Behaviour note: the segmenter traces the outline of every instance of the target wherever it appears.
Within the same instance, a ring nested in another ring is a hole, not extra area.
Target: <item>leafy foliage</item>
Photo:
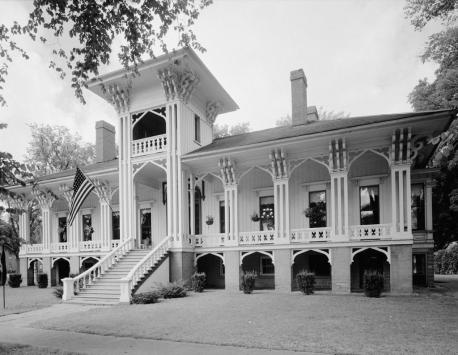
[[[433,19],[440,18],[446,25],[456,20],[458,8],[456,0],[407,0],[407,4],[405,7],[405,11],[406,17],[411,18],[411,23],[417,30],[421,30],[427,23]]]
[[[199,293],[203,291],[205,287],[206,281],[206,275],[203,271],[202,273],[195,272],[191,277],[191,286],[192,290]]]
[[[166,1],[139,0],[129,1],[108,0],[94,1],[67,0],[63,1],[47,0],[35,0],[27,24],[22,25],[15,21],[12,26],[0,25],[0,56],[4,62],[0,64],[0,85],[4,84],[8,71],[8,64],[13,61],[12,54],[17,53],[28,60],[28,53],[16,43],[17,37],[26,35],[35,41],[47,42],[47,37],[57,39],[57,43],[70,43],[70,48],[59,47],[53,50],[53,58],[48,65],[63,79],[69,71],[71,75],[71,85],[77,97],[84,103],[83,88],[90,76],[97,76],[101,66],[109,64],[115,40],[120,39],[121,43],[118,53],[119,62],[133,75],[137,74],[137,66],[144,56],[154,57],[155,48],[159,47],[162,51],[167,52],[166,37],[170,32],[177,33],[177,47],[189,46],[199,50],[204,51],[191,28],[204,8],[211,4],[213,0],[188,0]],[[0,104],[6,104],[4,97],[0,94]],[[60,38],[66,40],[60,42]]]
[[[56,298],[62,299],[63,295],[63,287],[59,286],[57,287],[53,290],[53,294],[54,294]]]
[[[313,294],[316,281],[315,278],[315,274],[309,272],[305,270],[302,270],[296,274],[296,281],[297,285],[301,292],[307,295],[312,294]]]
[[[255,271],[247,271],[242,274],[242,289],[245,294],[251,294],[254,289],[255,283],[255,281],[258,275]]]
[[[380,297],[380,295],[383,289],[384,285],[384,280],[383,275],[376,271],[367,271],[367,269],[364,273],[364,287],[365,295],[369,297]]]
[[[158,290],[157,289],[159,295],[165,299],[170,298],[179,298],[188,296],[186,290],[182,284],[177,282],[173,282],[166,285],[161,285]]]
[[[458,243],[454,243],[445,249],[442,249],[436,252],[435,257],[435,272],[441,274],[458,274]]]
[[[75,168],[79,165],[87,165],[93,161],[95,154],[95,145],[88,143],[83,143],[80,135],[72,133],[67,127],[61,126],[41,125],[33,123],[28,126],[31,128],[32,138],[27,148],[27,153],[26,162],[32,166],[38,176],[55,173],[69,169]]]
[[[234,135],[246,133],[250,131],[250,126],[249,122],[243,122],[230,126],[224,123],[223,125],[215,124],[213,128],[213,137],[216,138],[220,138]]]
[[[148,304],[157,303],[160,296],[160,294],[156,291],[153,291],[149,292],[139,293],[132,296],[131,303],[134,304]]]

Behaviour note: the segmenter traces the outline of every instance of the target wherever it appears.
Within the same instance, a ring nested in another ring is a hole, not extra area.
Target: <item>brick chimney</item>
[[[116,158],[115,128],[114,126],[105,121],[96,121],[96,157],[95,161],[98,163],[112,160]]]
[[[307,105],[307,80],[304,73],[302,69],[291,71],[290,76],[291,83],[292,105],[292,125],[294,126],[307,124],[307,123],[318,120],[318,116],[316,108],[315,106],[309,107]]]

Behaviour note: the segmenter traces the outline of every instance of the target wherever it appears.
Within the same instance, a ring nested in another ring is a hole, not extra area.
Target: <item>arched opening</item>
[[[254,252],[256,253],[246,254],[243,258],[241,268],[241,272],[254,271],[256,272],[258,276],[255,281],[255,285],[254,289],[262,290],[263,289],[275,289],[275,267],[270,253],[266,253]]]
[[[194,223],[195,235],[203,234],[202,235],[225,233],[225,210],[224,189],[221,180],[213,175],[209,174],[205,176],[195,180],[194,207],[191,212],[191,196],[188,194],[189,229],[189,233],[191,234],[191,224]],[[192,212],[195,215],[191,216]],[[207,242],[204,240],[204,244]]]
[[[62,279],[70,276],[70,264],[68,260],[61,258],[57,260],[54,263],[52,270],[52,278],[51,283],[53,286],[58,284],[61,285],[62,283]]]
[[[384,279],[384,291],[386,292],[390,290],[390,265],[387,259],[387,255],[380,251],[370,248],[368,248],[354,255],[352,264],[351,265],[351,292],[360,292],[364,290],[364,273],[367,271],[375,271],[383,275]]]
[[[289,181],[290,220],[291,229],[318,228],[323,228],[331,225],[330,214],[331,199],[330,182],[330,174],[328,168],[323,164],[311,159],[308,159],[297,166],[293,168]],[[308,218],[305,213],[307,211]]]
[[[222,258],[219,257],[212,254],[204,255],[197,260],[197,272],[205,272],[206,276],[206,288],[213,289],[225,289],[225,269],[224,264]]]
[[[294,292],[299,289],[296,282],[296,275],[300,272],[305,270],[305,271],[314,273],[316,282],[315,287],[316,290],[331,290],[331,266],[328,259],[328,256],[322,253],[311,250],[299,254],[294,258],[294,262],[292,268],[292,288]]]
[[[139,121],[134,124],[132,135],[133,135],[133,140],[137,140],[155,136],[161,135],[166,133],[166,123],[165,119],[158,114],[149,110],[148,112],[144,113],[140,113],[133,115],[133,119]]]
[[[27,272],[27,286],[33,286],[37,284],[38,276],[38,274],[42,272],[42,264],[40,260],[39,259],[35,259],[31,261],[30,260]]]
[[[86,258],[81,262],[80,273],[85,271],[89,269],[93,266],[99,261],[97,258],[89,257],[87,258]]]

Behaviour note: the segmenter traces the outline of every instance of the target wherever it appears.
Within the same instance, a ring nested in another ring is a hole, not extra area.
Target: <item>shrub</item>
[[[149,292],[139,293],[132,296],[131,303],[134,304],[148,304],[157,303],[158,299],[159,299],[160,295],[157,291],[153,291]]]
[[[364,287],[365,295],[369,297],[380,297],[380,295],[383,289],[384,285],[384,280],[383,275],[375,271],[365,271],[364,274]]]
[[[256,277],[257,279],[257,273],[254,271],[248,271],[243,273],[242,278],[242,289],[245,294],[251,294],[254,288]]]
[[[307,295],[312,294],[313,294],[316,281],[315,278],[315,274],[307,271],[303,270],[296,274],[296,281],[297,285],[301,292]]]
[[[182,283],[175,282],[165,285],[161,285],[158,291],[159,295],[163,297],[164,299],[171,298],[178,298],[185,297],[187,294],[185,289]]]
[[[53,292],[56,297],[62,299],[63,295],[63,287],[59,286],[55,288]]]
[[[206,282],[206,275],[204,272],[200,273],[196,272],[192,275],[191,280],[191,287],[193,291],[198,292],[202,292],[204,289]]]
[[[48,275],[45,273],[40,273],[42,274],[38,274],[38,287],[41,288],[47,288],[48,284]]]
[[[434,260],[435,266],[434,264],[435,273],[438,274],[442,274],[443,272],[443,257],[446,251],[443,249],[437,251],[434,256]]]
[[[435,272],[442,274],[458,274],[458,243],[452,243],[445,249],[437,251],[435,255]]]
[[[21,274],[12,273],[10,274],[9,275],[8,282],[9,286],[13,288],[19,288],[22,281],[22,279]]]

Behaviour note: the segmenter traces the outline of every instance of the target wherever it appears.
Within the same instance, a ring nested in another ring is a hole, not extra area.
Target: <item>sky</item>
[[[277,119],[291,113],[291,92],[289,74],[292,70],[303,68],[308,82],[308,104],[322,107],[330,111],[343,111],[354,116],[412,111],[406,98],[420,78],[433,78],[435,64],[422,62],[419,57],[429,36],[440,29],[437,24],[430,24],[421,32],[414,30],[408,19],[404,19],[404,0],[275,0],[215,0],[213,4],[203,11],[194,29],[199,41],[208,51],[198,55],[240,107],[238,111],[218,116],[217,123],[230,125],[248,121],[252,131],[272,127]],[[100,98],[87,91],[85,95],[88,104],[82,105],[71,90],[69,79],[62,80],[49,68],[50,50],[60,44],[51,37],[45,46],[24,39],[18,42],[29,50],[30,60],[16,58],[11,65],[3,93],[8,103],[7,107],[0,107],[0,122],[8,122],[8,128],[0,131],[0,151],[10,151],[17,160],[23,160],[30,137],[29,123],[38,123],[67,126],[71,131],[80,134],[86,142],[95,142],[95,121],[105,120],[117,126],[117,116],[113,108]],[[23,23],[26,19],[33,2],[25,0],[0,0],[0,23],[10,24],[15,20]],[[122,66],[114,60],[104,71],[110,71]]]

